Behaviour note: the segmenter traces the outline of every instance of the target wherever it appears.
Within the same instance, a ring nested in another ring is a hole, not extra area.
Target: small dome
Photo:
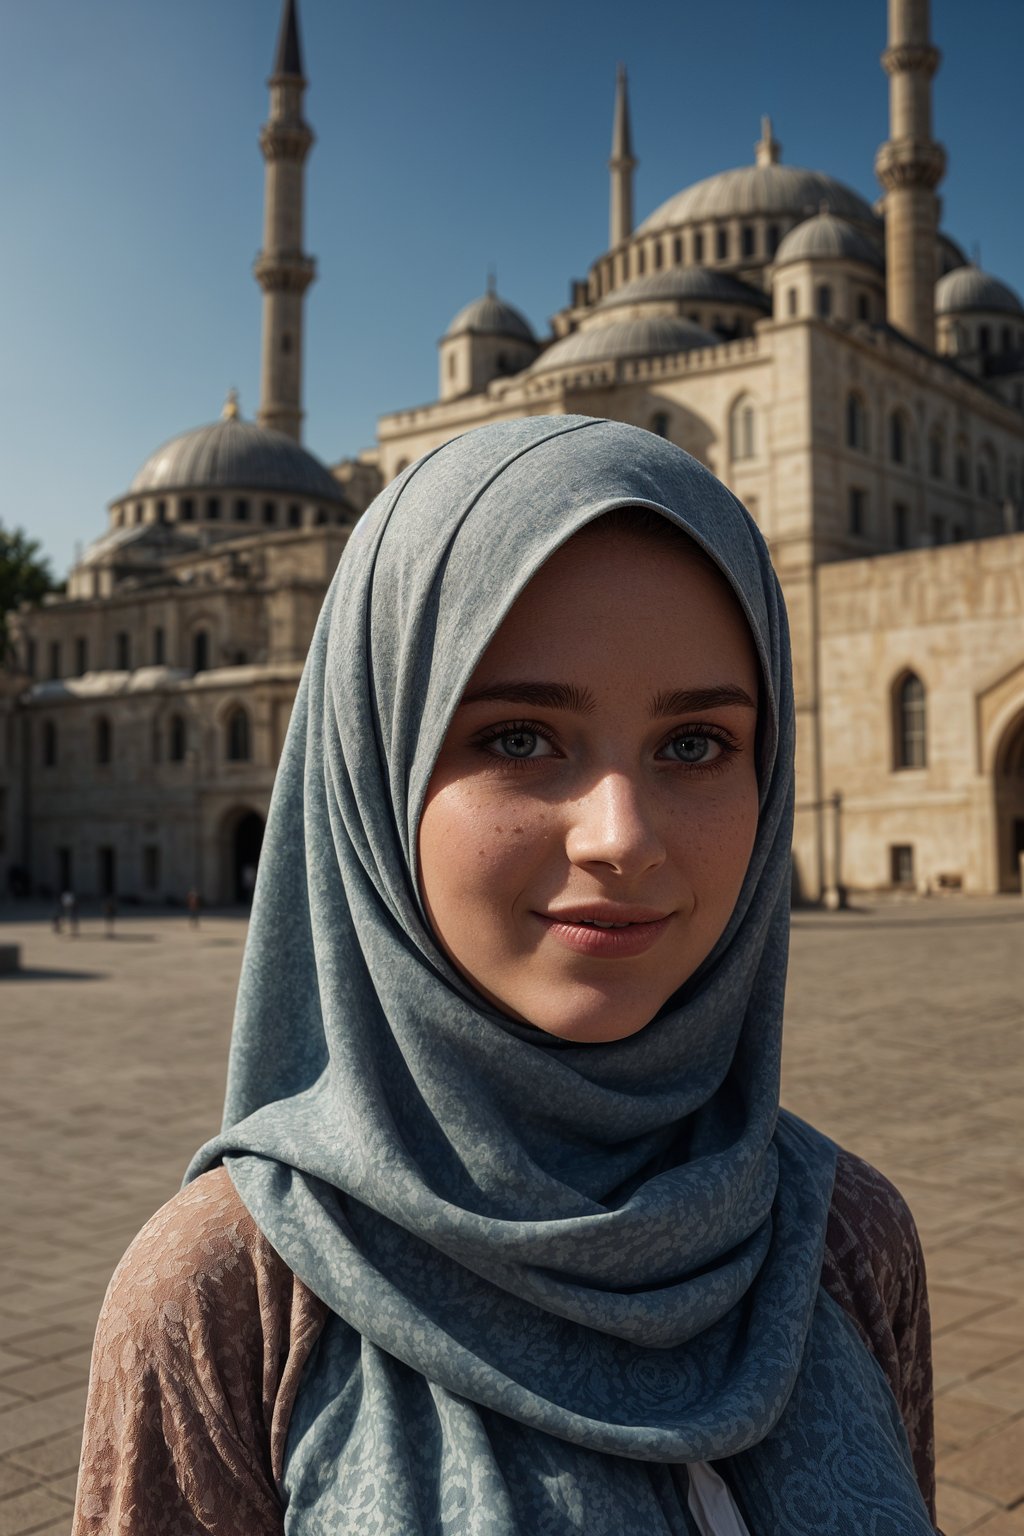
[[[879,248],[865,235],[845,220],[823,211],[790,230],[780,244],[775,256],[775,266],[797,261],[821,259],[856,261],[870,266],[879,271],[884,270],[884,261]]]
[[[765,293],[727,273],[703,267],[685,267],[670,269],[634,279],[604,296],[595,307],[603,309],[635,303],[676,300],[749,305],[766,311],[770,310],[770,300]]]
[[[691,322],[676,317],[657,316],[648,318],[619,321],[576,331],[554,343],[531,367],[534,372],[616,359],[671,354],[721,344],[721,339]]]
[[[445,336],[451,337],[468,332],[477,334],[494,335],[521,339],[535,344],[534,333],[523,315],[491,290],[461,309],[448,326]]]
[[[851,189],[826,174],[797,167],[775,163],[741,167],[719,173],[680,191],[657,208],[637,229],[636,234],[647,234],[691,223],[736,216],[779,215],[804,215],[824,204],[830,212],[871,227],[880,222],[869,204]]]
[[[972,311],[1001,312],[1019,315],[1024,313],[1024,307],[1016,293],[1002,282],[973,265],[956,268],[942,277],[936,285],[935,293],[936,313],[941,314],[961,313]]]
[[[155,492],[225,488],[287,493],[343,504],[342,488],[324,464],[287,434],[242,420],[230,398],[223,417],[217,422],[188,431],[167,441],[146,460],[132,481],[126,496],[136,496]]]

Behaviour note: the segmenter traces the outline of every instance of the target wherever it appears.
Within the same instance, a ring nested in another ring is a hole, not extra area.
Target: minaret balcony
[[[253,262],[253,273],[263,292],[280,292],[303,293],[316,278],[316,263],[314,259],[300,253],[286,252],[260,252]]]
[[[947,159],[944,147],[933,140],[905,137],[886,141],[878,150],[875,162],[875,173],[885,190],[923,189],[934,190],[945,174]]]

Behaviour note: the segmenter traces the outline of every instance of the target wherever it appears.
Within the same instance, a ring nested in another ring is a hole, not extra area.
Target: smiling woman
[[[223,1132],[197,1154],[186,1187],[142,1230],[112,1281],[98,1331],[74,1533],[217,1532],[219,1536],[580,1536],[917,1536],[934,1531],[930,1356],[921,1253],[908,1210],[878,1173],[778,1107],[787,948],[794,733],[786,616],[765,545],[744,508],[704,468],[659,437],[616,423],[561,416],[500,423],[452,442],[405,471],[370,509],[350,540],[314,637],[275,787],[238,998]]]

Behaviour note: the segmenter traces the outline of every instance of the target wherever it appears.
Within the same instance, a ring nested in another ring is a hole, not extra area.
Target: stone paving
[[[893,903],[844,914],[798,914],[795,920],[784,1097],[789,1106],[880,1166],[906,1193],[922,1229],[929,1266],[935,1332],[941,1523],[947,1535],[1024,1536],[1024,1048],[1024,902],[950,898]],[[0,921],[0,941],[22,944],[24,973],[0,979],[0,1231],[0,1536],[69,1532],[91,1337],[100,1301],[113,1266],[140,1224],[176,1190],[187,1159],[218,1123],[232,1002],[245,936],[241,917],[211,916],[193,931],[182,916],[141,914],[118,921],[116,937],[105,938],[99,919],[84,918],[79,937],[56,936],[38,913]]]

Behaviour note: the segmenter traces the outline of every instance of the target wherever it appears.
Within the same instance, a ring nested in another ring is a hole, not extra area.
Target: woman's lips
[[[642,954],[654,945],[666,930],[671,919],[671,914],[657,919],[630,921],[626,926],[607,928],[597,927],[585,922],[537,913],[548,934],[557,942],[577,953],[596,958],[627,958]]]

